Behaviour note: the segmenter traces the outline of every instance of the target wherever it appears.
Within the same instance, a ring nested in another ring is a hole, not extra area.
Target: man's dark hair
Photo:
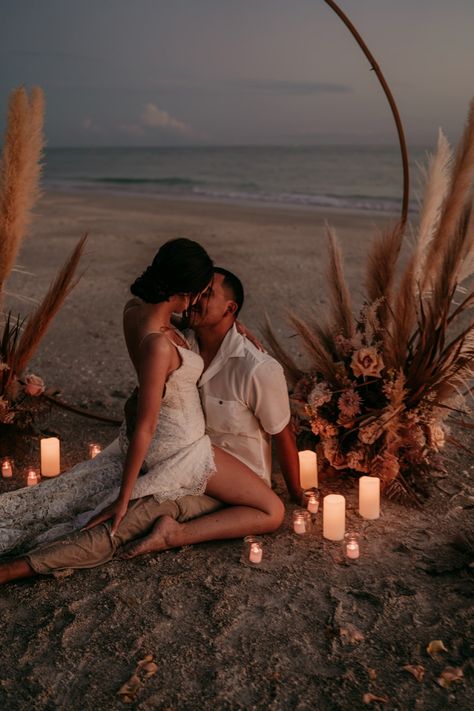
[[[214,273],[220,274],[224,276],[223,285],[230,289],[232,294],[232,298],[236,303],[238,307],[235,316],[237,317],[244,303],[244,289],[241,281],[237,276],[228,270],[220,267],[214,267]]]

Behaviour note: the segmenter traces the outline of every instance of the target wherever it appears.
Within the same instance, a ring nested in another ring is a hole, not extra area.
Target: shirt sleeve
[[[289,422],[291,417],[287,383],[286,382],[283,369],[277,361],[273,360],[260,362],[252,372],[250,381],[248,405],[259,421],[264,431],[271,435],[277,434],[283,430]]]

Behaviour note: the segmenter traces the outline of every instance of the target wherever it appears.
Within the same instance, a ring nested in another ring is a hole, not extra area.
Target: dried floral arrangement
[[[292,386],[295,426],[310,433],[326,462],[334,469],[379,476],[386,495],[419,501],[425,489],[426,477],[434,467],[443,467],[442,449],[447,440],[464,447],[450,432],[452,424],[473,430],[468,407],[474,371],[474,323],[472,319],[474,293],[470,279],[474,272],[474,220],[471,212],[474,180],[474,105],[472,101],[464,134],[454,159],[445,136],[440,132],[437,149],[424,173],[425,187],[418,228],[408,254],[400,257],[405,229],[400,224],[375,239],[367,260],[365,305],[355,318],[350,295],[344,276],[342,260],[335,233],[328,227],[330,311],[323,322],[320,317],[305,320],[292,313],[289,317],[310,359],[308,367],[301,368],[282,346],[268,323],[266,333],[274,353],[283,365]]]
[[[44,103],[43,92],[38,88],[33,88],[29,97],[24,87],[20,87],[11,93],[6,131],[0,166],[0,307],[5,295],[14,296],[5,292],[5,284],[14,268],[20,247],[31,220],[33,208],[40,194],[39,185],[44,139],[43,135]],[[31,430],[35,417],[46,405],[43,396],[45,385],[40,377],[25,372],[50,324],[77,281],[74,277],[87,237],[83,237],[56,277],[42,301],[25,319],[2,311],[0,315],[0,443],[19,430]]]

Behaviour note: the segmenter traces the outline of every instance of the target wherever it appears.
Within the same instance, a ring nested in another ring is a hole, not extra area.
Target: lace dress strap
[[[173,330],[184,343],[186,345],[181,345],[177,343],[163,330],[161,331],[150,332],[143,337],[139,343],[138,349],[143,343],[149,336],[156,335],[161,335],[165,337],[171,344],[178,348],[186,349],[187,350],[191,350],[188,342],[184,336],[179,330],[174,327],[170,327],[172,328],[166,330]]]

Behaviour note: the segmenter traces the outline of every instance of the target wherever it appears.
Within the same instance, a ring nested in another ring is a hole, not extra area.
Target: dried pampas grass
[[[29,98],[23,86],[12,92],[10,99],[7,126],[0,168],[0,300],[5,282],[14,266],[21,243],[31,219],[31,211],[39,195],[39,182],[41,171],[41,160],[44,144],[43,132],[44,100],[42,89],[34,87]]]

